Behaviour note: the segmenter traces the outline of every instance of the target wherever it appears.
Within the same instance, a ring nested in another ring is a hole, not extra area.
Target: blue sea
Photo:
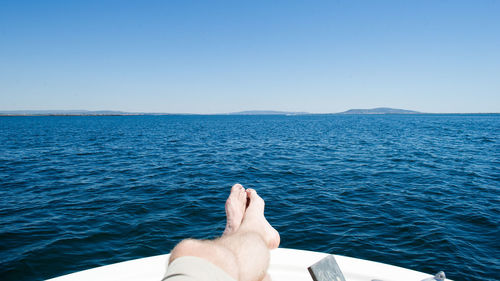
[[[222,233],[225,220],[224,203],[232,184],[237,183],[257,190],[266,201],[266,217],[281,234],[281,247],[325,252],[382,262],[430,273],[443,271],[453,280],[500,280],[500,115],[425,115],[351,115],[271,116],[92,116],[0,117],[0,280],[40,280],[112,263],[167,253],[183,238],[214,238]]]

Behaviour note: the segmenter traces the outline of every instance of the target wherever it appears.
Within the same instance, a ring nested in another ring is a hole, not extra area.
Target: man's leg
[[[264,216],[264,201],[260,197],[255,190],[250,189],[245,191],[243,187],[238,184],[231,189],[231,193],[226,204],[227,221],[226,230],[221,238],[214,240],[196,240],[188,239],[183,241],[176,246],[171,253],[170,262],[180,257],[187,256],[193,256],[202,258],[210,262],[223,270],[236,280],[245,281],[255,281],[262,280],[265,276],[269,262],[269,250],[278,247],[280,238],[278,233],[267,221]],[[248,207],[246,207],[248,199]]]

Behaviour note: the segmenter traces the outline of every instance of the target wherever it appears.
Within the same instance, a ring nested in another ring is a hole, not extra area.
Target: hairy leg
[[[192,256],[202,258],[210,262],[223,270],[236,280],[239,280],[239,265],[236,256],[233,251],[232,251],[226,247],[217,240],[203,240],[185,239],[178,244],[172,251],[170,256],[169,263],[171,263],[176,259],[185,256]]]
[[[227,235],[215,240],[198,240],[188,239],[184,240],[177,245],[172,252],[170,258],[170,262],[180,257],[187,256],[193,256],[202,258],[210,262],[223,270],[236,280],[243,281],[259,281],[264,279],[269,264],[270,254],[265,242],[262,240],[261,236],[254,232],[249,232],[245,233],[236,233],[231,235]]]
[[[246,206],[248,199],[248,205],[242,219],[239,219],[238,212],[228,211],[228,206],[234,206],[226,203],[226,211],[229,220],[229,213],[231,213],[232,220],[242,222],[237,228],[231,226],[229,232],[227,226],[224,235],[218,239],[212,240],[199,240],[187,239],[178,244],[173,250],[170,257],[170,263],[178,257],[187,256],[194,256],[202,258],[212,263],[222,269],[236,280],[243,281],[259,281],[265,278],[270,279],[266,273],[269,263],[270,255],[269,250],[278,247],[280,240],[278,232],[268,223],[264,216],[264,201],[260,197],[255,190],[249,189],[247,192],[247,200],[235,200]],[[233,186],[229,200],[233,194],[239,194],[241,188]],[[237,207],[242,205],[235,204]]]
[[[221,237],[218,241],[225,247],[234,253],[238,267],[238,276],[237,280],[242,281],[261,281],[265,276],[269,265],[270,257],[270,252],[261,236],[255,232],[240,232],[225,237]]]

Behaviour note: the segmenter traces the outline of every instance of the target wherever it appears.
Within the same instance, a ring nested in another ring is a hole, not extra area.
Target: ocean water
[[[280,233],[283,247],[326,252],[382,262],[430,273],[442,270],[453,280],[500,280],[500,115],[413,115],[355,116],[320,115],[316,116],[135,116],[75,117],[0,117],[0,280],[40,280],[115,262],[167,253],[183,238],[214,238],[224,230],[224,203],[231,185],[238,182],[247,187],[255,188],[266,201],[266,216]]]

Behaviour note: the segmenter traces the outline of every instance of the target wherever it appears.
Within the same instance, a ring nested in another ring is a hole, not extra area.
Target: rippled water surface
[[[389,115],[385,116],[135,116],[81,117],[0,117],[0,275],[2,280],[38,280],[125,260],[167,253],[182,237],[208,238],[218,236],[224,228],[224,202],[231,185],[237,182],[256,189],[266,201],[266,216],[281,234],[282,247],[327,252],[388,263],[430,273],[442,270],[454,280],[498,280],[500,269],[500,142],[500,115]]]

